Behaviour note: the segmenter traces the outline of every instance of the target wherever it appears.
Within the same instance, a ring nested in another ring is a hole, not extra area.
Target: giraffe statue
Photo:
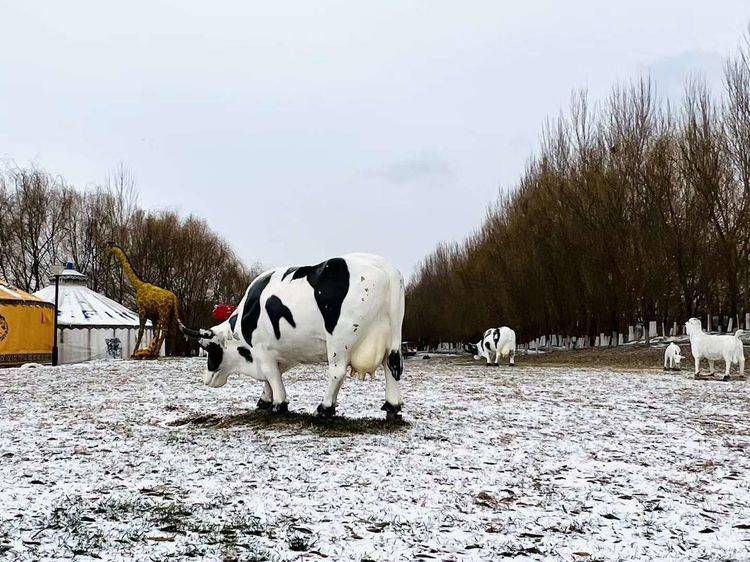
[[[172,292],[141,280],[135,272],[123,250],[116,245],[110,250],[119,260],[125,273],[136,292],[136,302],[138,310],[140,324],[136,343],[132,358],[139,359],[148,359],[157,358],[168,329],[173,321],[179,323],[178,304],[177,297]],[[151,320],[154,328],[152,341],[148,347],[139,350],[147,320]]]

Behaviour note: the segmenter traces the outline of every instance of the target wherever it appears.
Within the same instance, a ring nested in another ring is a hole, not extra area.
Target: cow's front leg
[[[694,359],[695,365],[695,371],[694,373],[696,376],[700,374],[700,360],[698,356],[697,355]]]
[[[385,374],[386,384],[385,394],[386,400],[381,409],[386,411],[386,419],[399,419],[403,403],[403,399],[401,394],[399,382],[395,378],[387,360],[383,362]]]
[[[515,366],[515,351],[511,350],[509,356],[509,366]]]
[[[265,369],[267,382],[270,386],[272,394],[272,411],[282,413],[288,412],[288,405],[286,393],[283,383],[280,370],[276,364],[274,364]]]
[[[709,374],[710,376],[715,374],[715,362],[714,360],[710,360],[708,361],[709,365]]]
[[[265,411],[271,411],[273,408],[273,394],[271,386],[268,381],[264,381],[264,388],[260,398],[257,403],[257,409]]]
[[[318,407],[316,412],[319,417],[333,417],[335,414],[335,409],[337,402],[337,397],[346,375],[348,365],[343,356],[337,361],[329,362],[328,373],[328,387],[322,402]]]

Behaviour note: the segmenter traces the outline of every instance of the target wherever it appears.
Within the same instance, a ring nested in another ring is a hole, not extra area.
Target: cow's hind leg
[[[322,402],[319,405],[316,412],[319,417],[331,417],[335,415],[335,409],[337,402],[337,397],[348,369],[348,362],[346,350],[329,351],[328,382],[328,387]]]
[[[257,409],[265,411],[271,411],[273,407],[273,395],[272,388],[269,382],[265,380],[263,391],[257,403]]]
[[[385,394],[386,400],[381,409],[386,411],[386,419],[399,419],[403,403],[399,382],[403,371],[403,360],[399,351],[392,351],[385,359],[382,364],[385,372],[386,385]]]

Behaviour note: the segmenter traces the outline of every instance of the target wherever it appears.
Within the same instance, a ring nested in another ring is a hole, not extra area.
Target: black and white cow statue
[[[209,329],[194,330],[180,326],[186,336],[195,339],[208,353],[207,369],[204,374],[204,383],[212,387],[224,386],[231,374],[243,374],[264,382],[264,388],[257,405],[260,410],[286,412],[289,406],[281,375],[296,365],[324,361],[328,361],[328,388],[317,410],[318,416],[329,417],[335,415],[338,394],[348,370],[355,374],[373,374],[381,364],[385,372],[385,402],[382,408],[389,418],[397,418],[403,403],[399,383],[403,370],[403,359],[400,351],[404,310],[404,283],[401,273],[382,257],[369,254],[355,253],[329,259],[316,265],[273,269],[263,273],[250,284],[237,308],[226,321]]]
[[[481,340],[475,344],[465,344],[464,349],[468,352],[474,355],[474,359],[485,358],[487,365],[498,366],[500,357],[509,357],[509,366],[515,366],[514,358],[516,347],[516,334],[511,328],[504,326],[499,328],[491,328],[486,330]]]

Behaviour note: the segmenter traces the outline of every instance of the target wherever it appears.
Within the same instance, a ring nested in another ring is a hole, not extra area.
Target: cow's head
[[[475,360],[480,358],[481,348],[481,341],[475,344],[471,343],[465,343],[463,347],[466,352],[472,354]]]
[[[194,341],[207,352],[207,368],[203,375],[203,383],[212,387],[220,387],[226,384],[230,375],[236,373],[240,374],[251,371],[253,359],[250,350],[234,337],[233,331],[226,321],[208,330],[202,329],[194,330],[180,324],[180,329],[187,338]]]

